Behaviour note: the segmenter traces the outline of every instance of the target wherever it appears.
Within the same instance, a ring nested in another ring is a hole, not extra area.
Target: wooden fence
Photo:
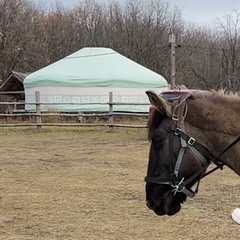
[[[147,128],[147,124],[148,112],[143,113],[121,112],[114,112],[114,106],[119,105],[149,105],[149,103],[133,103],[113,102],[113,94],[111,91],[109,94],[109,101],[106,103],[71,103],[71,105],[86,105],[103,104],[108,105],[108,112],[100,113],[89,113],[75,112],[71,113],[53,112],[41,112],[41,105],[62,105],[67,103],[48,103],[40,102],[40,92],[35,92],[35,96],[36,102],[31,102],[27,103],[27,104],[36,106],[36,111],[32,112],[28,112],[24,110],[17,110],[19,105],[25,105],[25,102],[0,102],[0,105],[10,105],[15,106],[11,109],[14,109],[12,113],[0,113],[0,117],[3,121],[0,121],[0,127],[15,127],[34,126],[39,130],[46,126],[65,126],[63,127],[72,126],[103,126],[111,128],[115,127],[134,128]],[[114,123],[114,117],[122,118],[126,117],[137,118],[141,118],[145,119],[142,124],[130,124]],[[67,121],[63,123],[55,122],[45,122],[42,120],[46,117],[56,117],[76,118],[79,122],[69,122]],[[107,118],[108,120],[104,122],[100,123],[89,123],[80,121],[88,118]],[[20,119],[26,118],[26,117],[35,119],[34,122],[24,121]],[[13,94],[20,93],[22,92],[0,92],[0,94]],[[12,121],[14,123],[8,123]]]

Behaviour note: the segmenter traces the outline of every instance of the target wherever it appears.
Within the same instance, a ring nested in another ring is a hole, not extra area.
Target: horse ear
[[[162,114],[166,116],[170,117],[172,116],[172,112],[171,107],[167,102],[167,101],[162,98],[153,91],[149,90],[147,91],[146,92],[146,93],[149,99],[150,103],[154,106],[155,106],[156,110],[160,112]]]

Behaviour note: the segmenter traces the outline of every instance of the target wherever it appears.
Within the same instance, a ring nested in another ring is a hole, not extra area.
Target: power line
[[[230,49],[224,48],[220,48],[206,47],[195,46],[185,45],[181,45],[181,47],[190,48],[202,49],[209,50],[216,50],[220,51],[225,50],[229,50],[230,52]]]

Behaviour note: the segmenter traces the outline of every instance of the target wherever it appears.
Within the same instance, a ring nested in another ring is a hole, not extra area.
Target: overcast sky
[[[186,21],[196,23],[194,24],[208,26],[212,25],[212,22],[218,18],[222,20],[225,15],[233,13],[232,10],[238,10],[240,13],[240,0],[167,0],[172,6],[177,5],[182,11],[183,16]],[[62,2],[65,6],[72,7],[77,4],[80,0],[58,0],[58,2]],[[46,2],[48,6],[57,1],[55,0],[34,0],[34,2]],[[108,0],[97,0],[95,1],[104,2]],[[117,0],[120,2],[125,2],[125,0]]]
[[[211,25],[214,20],[216,20],[216,18],[220,18],[222,21],[224,16],[228,15],[233,13],[233,10],[236,10],[240,12],[240,0],[169,0],[169,2],[176,5],[182,10],[183,16],[188,22],[194,22],[198,24],[209,25]]]

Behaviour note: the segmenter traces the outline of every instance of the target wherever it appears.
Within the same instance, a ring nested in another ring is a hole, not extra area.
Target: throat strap
[[[240,141],[240,136],[235,139],[237,140],[235,140],[222,151],[218,156],[213,159],[215,161],[216,160],[226,152]]]
[[[191,150],[194,147],[203,157],[203,158],[207,160],[207,165],[211,163],[211,162],[215,163],[218,167],[218,168],[222,169],[222,164],[218,162],[218,159],[219,155],[216,159],[208,150],[208,149],[201,144],[197,142],[194,138],[190,137],[186,134],[179,128],[177,128],[174,133],[176,135],[182,138],[187,142]],[[205,163],[201,161],[204,164],[202,165],[206,165]]]

